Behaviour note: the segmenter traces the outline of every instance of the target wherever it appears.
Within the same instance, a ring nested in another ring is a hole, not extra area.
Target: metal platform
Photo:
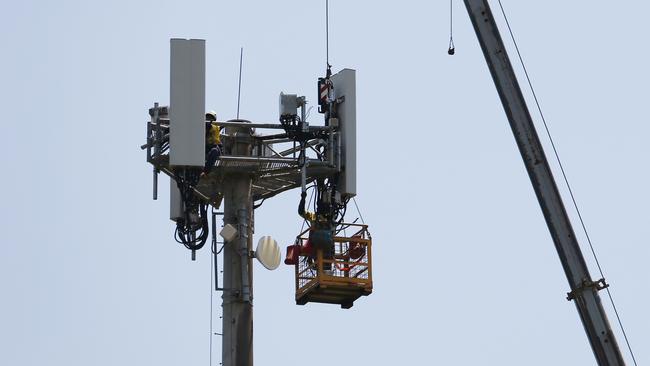
[[[304,305],[310,302],[332,304],[338,304],[344,309],[348,309],[352,307],[355,301],[362,296],[366,296],[372,293],[372,287],[369,288],[367,284],[356,281],[345,282],[339,277],[333,276],[321,275],[317,278],[315,278],[306,284],[296,296],[296,304],[300,305]]]
[[[269,198],[283,192],[301,186],[301,173],[297,159],[289,157],[256,157],[234,156],[221,156],[215,165],[211,173],[201,178],[195,189],[196,193],[216,208],[220,206],[223,196],[223,182],[229,175],[238,174],[254,174],[252,192],[253,201],[257,201]],[[307,176],[307,184],[319,177],[323,177],[336,172],[335,168],[328,166],[321,161],[308,159]],[[163,155],[150,161],[156,168],[173,179],[174,174],[169,165],[168,155]]]
[[[226,127],[226,133],[221,135],[224,146],[224,152],[218,159],[210,174],[202,177],[194,189],[198,196],[218,209],[223,198],[223,182],[230,176],[248,174],[253,177],[252,197],[254,202],[270,198],[282,192],[301,186],[302,174],[297,155],[301,149],[285,134],[266,136],[254,134],[240,137],[238,129],[283,129],[283,125],[253,123],[243,120],[232,120],[224,122],[216,122],[219,126]],[[164,173],[174,179],[174,170],[169,163],[169,123],[167,107],[160,107],[156,107],[148,111],[152,119],[147,125],[147,143],[141,146],[147,153],[147,161],[153,165],[156,171]],[[306,162],[306,185],[321,177],[330,177],[340,172],[340,163],[335,157],[328,161],[307,157]],[[228,154],[234,144],[242,139],[253,146],[253,156],[240,156]],[[335,142],[332,138],[328,141],[316,138],[306,142],[307,149],[318,155],[317,149],[326,147],[334,151]],[[328,131],[333,127],[309,126],[309,130]],[[154,197],[156,196],[157,174],[154,173]],[[273,148],[284,147],[287,149],[277,151]]]

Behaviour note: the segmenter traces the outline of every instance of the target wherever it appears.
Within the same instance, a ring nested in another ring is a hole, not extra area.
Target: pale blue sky
[[[225,119],[235,117],[239,47],[245,47],[241,116],[250,120],[275,121],[279,91],[303,94],[315,103],[316,79],[325,71],[323,1],[58,1],[6,2],[0,15],[0,107],[2,124],[0,200],[2,204],[0,268],[0,364],[16,366],[49,365],[208,365],[210,261],[207,249],[192,263],[186,250],[172,240],[173,226],[167,218],[166,184],[161,184],[160,201],[151,201],[151,169],[139,147],[144,141],[147,110],[155,101],[169,102],[169,37],[206,38],[207,56],[207,106]],[[345,67],[357,69],[358,117],[358,202],[374,238],[374,294],[358,301],[350,311],[327,305],[295,306],[293,299],[293,270],[285,266],[274,272],[255,267],[255,357],[257,365],[328,365],[344,363],[386,365],[591,365],[595,362],[574,305],[565,300],[566,280],[462,2],[455,2],[455,57],[447,56],[449,2],[443,1],[368,2],[332,0],[330,58],[335,71]],[[650,364],[649,215],[650,199],[648,93],[650,83],[649,4],[641,1],[589,2],[503,0],[529,70],[640,365]],[[300,194],[293,190],[265,203],[256,213],[257,237],[272,234],[283,246],[290,244],[301,226],[295,209]],[[583,236],[579,234],[594,277],[598,277]],[[215,321],[218,332],[220,304],[216,301]],[[215,358],[220,356],[220,339],[216,339]]]

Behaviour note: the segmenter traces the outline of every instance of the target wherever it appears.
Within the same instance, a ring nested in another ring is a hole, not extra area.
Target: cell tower
[[[302,188],[298,212],[308,224],[308,229],[298,234],[293,245],[288,246],[285,263],[295,268],[296,303],[302,305],[311,302],[338,304],[343,308],[350,308],[357,298],[372,293],[371,238],[366,223],[344,223],[344,217],[348,202],[356,195],[356,78],[354,70],[344,69],[332,76],[328,66],[327,76],[318,79],[319,110],[324,116],[324,125],[310,125],[307,121],[307,99],[302,95],[279,93],[279,123],[258,123],[240,119],[217,121],[214,113],[205,113],[205,40],[171,39],[170,106],[155,105],[149,109],[146,149],[147,161],[153,165],[154,190],[153,197],[157,199],[158,174],[162,172],[170,177],[170,219],[176,223],[175,239],[189,249],[193,260],[212,234],[212,253],[215,265],[215,290],[223,292],[223,326],[222,361],[225,366],[253,365],[253,292],[252,259],[256,258],[267,269],[275,269],[280,265],[281,253],[276,242],[268,236],[262,237],[253,251],[254,210],[266,200],[288,190]],[[219,234],[224,239],[221,249],[217,237],[217,218],[223,214],[223,226]],[[218,256],[223,252],[223,281],[219,287]],[[313,199],[307,208],[306,197],[310,188]],[[259,131],[276,131],[265,135]],[[313,201],[313,212],[308,211]],[[210,229],[209,216],[213,219]]]

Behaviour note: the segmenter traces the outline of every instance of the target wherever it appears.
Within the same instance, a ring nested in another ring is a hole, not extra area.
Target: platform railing
[[[324,258],[322,248],[311,253],[302,251],[295,266],[296,289],[297,293],[302,293],[317,285],[371,287],[372,283],[372,239],[366,224],[341,224],[345,230],[339,230],[334,239],[334,252],[332,258]],[[310,228],[299,234],[298,242],[303,248],[308,247],[309,234]],[[330,264],[330,269],[325,271],[324,264]],[[351,235],[347,235],[343,232],[351,232]]]

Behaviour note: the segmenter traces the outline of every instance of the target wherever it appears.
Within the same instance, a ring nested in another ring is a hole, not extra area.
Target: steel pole
[[[251,266],[252,220],[252,175],[248,173],[233,173],[226,177],[224,183],[224,223],[232,225],[237,228],[238,234],[233,240],[225,243],[224,252],[223,316],[222,366],[253,366],[253,306]],[[230,154],[250,157],[252,148],[251,129],[243,127],[228,127],[225,136],[227,140],[226,147]]]
[[[617,366],[625,364],[598,294],[599,289],[605,286],[604,280],[593,282],[570,221],[518,82],[487,0],[464,0],[467,9],[518,146],[564,270],[571,289],[569,296],[575,303],[598,364],[602,366]]]

